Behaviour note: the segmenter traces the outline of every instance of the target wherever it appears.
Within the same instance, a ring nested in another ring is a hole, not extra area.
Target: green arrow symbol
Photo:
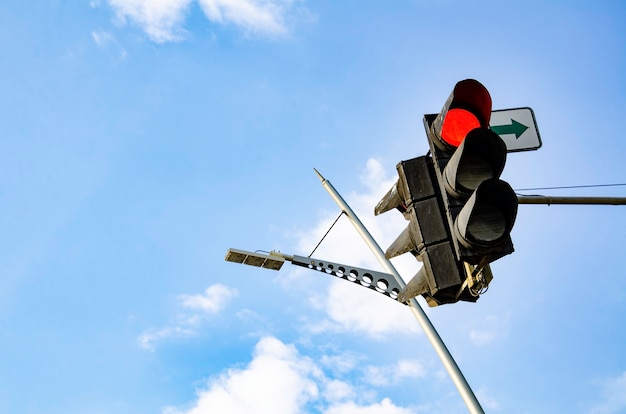
[[[490,129],[498,135],[502,135],[515,134],[516,140],[528,129],[528,127],[512,119],[511,120],[511,124],[503,125],[491,126]]]

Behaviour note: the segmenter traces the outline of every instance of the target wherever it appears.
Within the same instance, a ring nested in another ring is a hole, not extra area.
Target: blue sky
[[[278,0],[165,0],[5,1],[0,9],[0,413],[260,413],[389,414],[465,412],[463,402],[409,310],[375,292],[288,264],[279,273],[223,261],[228,247],[308,255],[340,212],[314,174],[315,167],[341,192],[384,249],[407,224],[398,212],[373,217],[373,207],[396,180],[395,163],[427,153],[422,115],[439,111],[456,81],[475,77],[491,91],[494,109],[533,107],[544,145],[539,151],[509,154],[503,177],[514,189],[626,182],[623,111],[626,106],[626,4],[621,1],[484,1],[477,4],[452,0],[379,2]],[[626,413],[626,280],[623,261],[626,232],[623,206],[521,206],[512,236],[517,251],[493,264],[494,282],[476,304],[461,303],[426,310],[488,413]],[[380,266],[345,218],[340,220],[313,256],[379,270]],[[539,191],[551,195],[626,195],[623,187]],[[411,256],[393,260],[407,281],[420,267]]]

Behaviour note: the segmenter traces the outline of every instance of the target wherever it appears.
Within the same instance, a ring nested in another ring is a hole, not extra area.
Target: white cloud
[[[398,377],[403,378],[414,378],[421,377],[425,376],[426,372],[424,367],[420,361],[414,360],[401,360],[396,364],[396,368],[395,372]]]
[[[394,332],[405,333],[419,333],[419,326],[408,308],[380,294],[347,281],[336,281],[331,283],[326,297],[325,308],[328,318],[312,327],[313,332],[332,331],[345,331],[364,334],[374,338],[381,338],[386,334]]]
[[[509,315],[489,315],[482,322],[472,321],[472,327],[469,332],[470,339],[475,345],[480,346],[488,344],[507,335],[509,330]]]
[[[339,354],[333,355],[323,355],[320,359],[321,364],[327,369],[337,374],[344,374],[354,370],[358,363],[359,358],[354,354],[350,352],[344,352]]]
[[[414,360],[400,360],[395,364],[387,366],[370,366],[365,368],[365,379],[371,384],[377,386],[386,386],[391,384],[395,384],[407,378],[418,378],[425,377],[427,373],[426,369],[420,361]]]
[[[617,377],[600,381],[598,381],[602,388],[602,401],[593,407],[589,412],[591,414],[606,414],[623,413],[626,409],[626,371]]]
[[[91,34],[92,38],[98,47],[102,49],[108,49],[114,53],[116,58],[122,60],[126,58],[128,54],[124,48],[118,43],[116,39],[111,33],[104,31],[93,31]]]
[[[273,337],[264,337],[257,343],[252,361],[243,369],[231,369],[210,381],[205,389],[198,391],[196,400],[187,408],[167,407],[163,414],[211,414],[215,413],[234,414],[244,413],[251,414],[291,414],[304,412],[309,406],[328,407],[321,412],[327,414],[408,414],[412,411],[394,405],[389,399],[383,399],[380,403],[366,404],[345,400],[354,398],[356,393],[352,385],[346,382],[327,378],[319,367],[310,359],[299,354],[296,348]]]
[[[196,335],[201,327],[201,323],[206,320],[206,315],[214,315],[223,309],[231,298],[237,295],[236,290],[220,284],[215,284],[208,287],[203,294],[189,295],[181,295],[177,298],[181,312],[177,316],[175,322],[162,328],[154,329],[149,329],[140,334],[137,340],[140,347],[149,350],[154,350],[156,343],[166,338],[175,337],[191,336]]]
[[[218,313],[232,297],[236,295],[236,291],[221,284],[215,284],[208,287],[203,294],[191,295],[181,295],[179,298],[182,307],[197,310],[208,313]]]
[[[497,336],[497,332],[493,330],[485,330],[471,329],[469,335],[471,341],[476,345],[484,345],[493,341]]]
[[[224,24],[233,24],[244,31],[257,34],[281,35],[287,33],[287,29],[285,23],[285,17],[287,9],[291,6],[292,0],[198,0],[208,19],[215,23]]]
[[[186,11],[192,0],[109,0],[109,4],[113,8],[121,22],[125,23],[129,19],[140,26],[154,42],[160,43],[179,40],[182,38],[181,25],[184,20]]]
[[[288,34],[287,20],[293,1],[289,0],[197,0],[208,20],[214,23],[224,25],[233,25],[248,34],[277,36]],[[193,0],[107,0],[121,24],[131,21],[141,27],[153,42],[161,43],[182,40],[185,34],[183,27],[186,15]],[[100,3],[92,1],[90,6],[95,7]]]
[[[93,31],[91,34],[93,39],[98,46],[103,47],[114,41],[114,38],[110,33],[102,31]]]
[[[169,326],[159,329],[150,329],[140,334],[137,340],[139,346],[144,349],[151,351],[155,349],[155,344],[162,339],[175,336],[177,337],[194,335],[195,331],[191,329],[180,326]]]
[[[320,375],[316,367],[310,360],[299,356],[295,348],[271,337],[267,337],[260,340],[256,346],[254,358],[246,368],[241,370],[231,370],[211,382],[208,388],[199,392],[197,400],[191,409],[182,411],[174,408],[165,409],[166,414],[192,414],[235,413],[262,414],[266,413],[285,414],[297,413],[302,405],[319,394],[318,387],[312,378]]]
[[[334,402],[344,401],[345,400],[354,398],[356,394],[353,386],[346,382],[334,379],[329,381],[328,381],[324,390],[324,398],[329,401]]]

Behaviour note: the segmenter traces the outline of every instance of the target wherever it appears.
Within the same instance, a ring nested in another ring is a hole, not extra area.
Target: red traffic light
[[[447,100],[442,110],[437,116],[433,124],[433,129],[434,135],[438,138],[435,142],[440,149],[445,150],[452,150],[459,146],[469,132],[477,127],[488,128],[491,114],[491,107],[492,103],[490,95],[487,89],[479,82],[473,79],[467,79],[457,83]]]
[[[440,138],[453,147],[458,147],[463,141],[467,134],[472,130],[480,127],[480,123],[477,117],[469,111],[459,108],[448,110],[444,119],[440,133]]]

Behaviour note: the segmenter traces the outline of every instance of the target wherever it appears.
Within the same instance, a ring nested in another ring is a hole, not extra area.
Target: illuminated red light
[[[445,116],[440,133],[441,139],[453,147],[458,147],[469,132],[474,129],[480,127],[480,122],[474,114],[464,109],[457,108],[448,110]]]

